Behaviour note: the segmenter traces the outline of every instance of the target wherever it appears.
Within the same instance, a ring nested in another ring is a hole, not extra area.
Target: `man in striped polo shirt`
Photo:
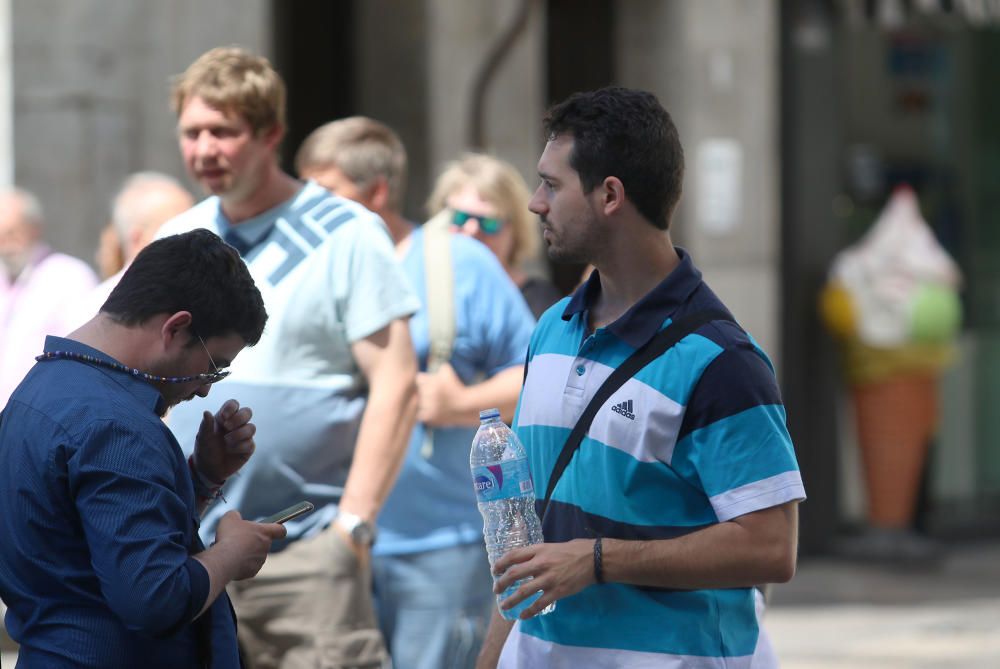
[[[730,320],[715,320],[697,328],[615,391],[600,408],[578,450],[555,487],[543,523],[546,543],[511,551],[495,565],[497,593],[526,576],[533,578],[503,604],[509,608],[541,589],[543,594],[513,626],[495,614],[480,660],[480,667],[638,667],[757,668],[777,666],[774,657],[758,648],[757,584],[788,581],[796,569],[797,503],[805,497],[772,365],[753,339]],[[540,216],[549,257],[558,262],[592,263],[596,270],[582,287],[544,313],[532,338],[515,428],[527,447],[536,490],[544,491],[565,439],[602,382],[632,353],[673,321],[708,310],[727,312],[684,250],[674,247],[667,230],[681,192],[684,153],[671,118],[652,94],[619,87],[574,95],[550,110],[545,120],[548,142],[537,167],[542,180],[529,207]],[[546,605],[558,600],[554,613],[535,617]]]

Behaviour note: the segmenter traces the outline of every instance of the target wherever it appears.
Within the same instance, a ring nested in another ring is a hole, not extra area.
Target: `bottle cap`
[[[479,415],[481,421],[486,420],[493,418],[499,417],[500,413],[498,408],[491,408],[490,409],[480,410]]]

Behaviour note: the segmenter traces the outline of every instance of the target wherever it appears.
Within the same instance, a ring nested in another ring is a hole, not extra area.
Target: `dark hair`
[[[192,330],[204,339],[236,332],[249,346],[258,343],[268,317],[262,298],[246,266],[236,250],[211,231],[199,229],[156,240],[143,249],[128,268],[100,311],[123,325],[138,325],[158,314],[188,311],[192,313]]]
[[[659,229],[667,229],[674,209],[681,195],[684,170],[684,156],[678,133],[670,116],[654,95],[648,92],[620,87],[608,87],[594,91],[576,93],[549,109],[543,121],[549,140],[564,134],[572,136],[574,142],[569,161],[571,166],[579,175],[584,191],[589,193],[608,176],[615,176],[623,183],[627,197],[644,217]]]

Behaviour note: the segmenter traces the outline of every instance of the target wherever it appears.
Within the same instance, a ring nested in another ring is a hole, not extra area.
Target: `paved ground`
[[[1000,543],[952,545],[948,556],[939,568],[908,569],[897,566],[869,566],[828,559],[801,559],[796,577],[791,583],[775,587],[765,622],[785,669],[1000,669]]]
[[[829,559],[802,559],[794,581],[774,588],[765,622],[785,669],[1000,669],[1000,542],[978,544],[965,543],[952,546],[947,558],[938,568],[908,569],[897,566],[870,566]],[[1,666],[12,669],[16,655],[8,651],[2,654]]]

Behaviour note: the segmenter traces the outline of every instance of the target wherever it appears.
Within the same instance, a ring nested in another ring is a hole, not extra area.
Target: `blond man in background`
[[[202,533],[210,537],[221,514],[234,507],[246,518],[265,516],[304,499],[314,503],[316,512],[287,523],[288,539],[278,544],[257,579],[229,589],[239,618],[240,641],[251,667],[381,667],[387,657],[371,601],[369,563],[375,520],[397,476],[416,411],[416,364],[407,321],[420,305],[394,259],[391,241],[378,217],[354,202],[333,195],[314,183],[304,183],[280,170],[277,152],[285,131],[285,88],[280,76],[266,60],[239,48],[216,48],[204,54],[176,79],[172,95],[181,153],[189,174],[210,196],[160,230],[160,236],[200,227],[219,233],[240,252],[260,288],[271,320],[257,348],[240,359],[224,383],[226,394],[255,407],[258,455],[223,491],[225,497],[206,513]],[[168,424],[183,442],[197,428],[204,407],[196,399],[172,413]]]

